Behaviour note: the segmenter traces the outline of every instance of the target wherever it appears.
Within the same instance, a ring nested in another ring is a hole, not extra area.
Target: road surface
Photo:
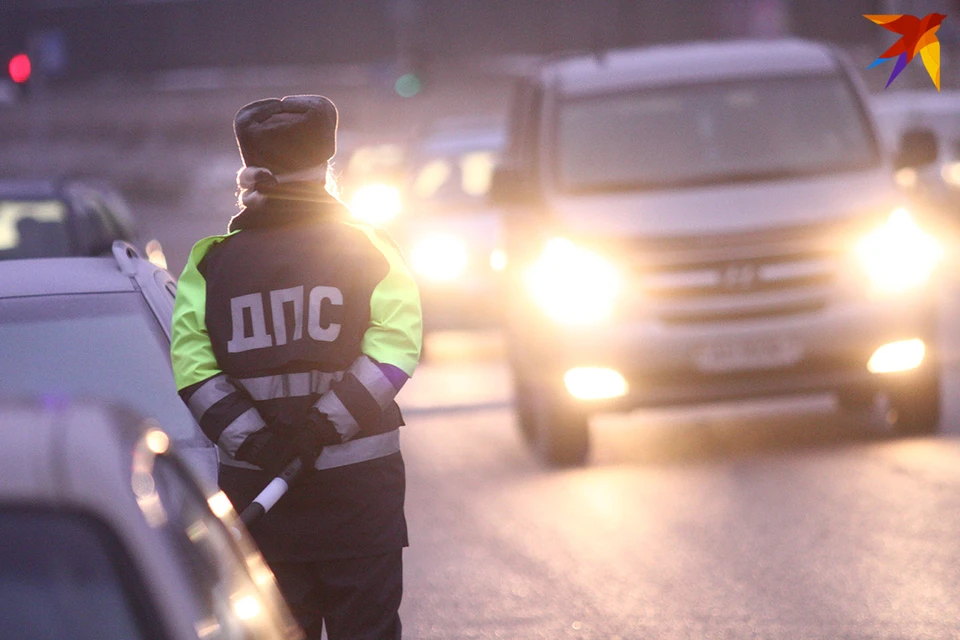
[[[399,398],[408,418],[402,434],[408,473],[408,516],[412,546],[405,552],[404,636],[417,639],[504,638],[638,639],[643,638],[956,638],[960,632],[960,445],[956,432],[956,373],[946,378],[945,433],[935,438],[895,439],[884,433],[876,416],[839,415],[829,397],[800,398],[698,410],[652,411],[598,418],[592,425],[595,445],[589,464],[581,469],[545,471],[524,448],[513,425],[508,371],[493,349],[463,350],[445,358],[437,348]]]

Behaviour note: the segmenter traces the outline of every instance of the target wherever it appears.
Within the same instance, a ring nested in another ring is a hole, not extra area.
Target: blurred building
[[[33,46],[55,59],[56,73],[79,78],[110,71],[149,71],[194,67],[334,63],[383,63],[402,57],[404,64],[426,64],[442,59],[505,54],[542,54],[692,39],[791,34],[844,43],[875,42],[879,37],[874,26],[860,16],[865,13],[926,13],[933,10],[958,11],[957,1],[911,0],[857,0],[838,3],[834,0],[673,0],[666,2],[631,0],[354,0],[337,2],[306,0],[5,0],[0,7],[0,54],[6,56]]]
[[[442,116],[498,116],[507,107],[513,75],[546,56],[685,40],[793,35],[834,42],[849,50],[871,88],[881,90],[890,70],[865,68],[897,38],[861,16],[870,13],[947,13],[941,32],[944,90],[960,88],[954,59],[960,59],[960,0],[534,0],[3,0],[0,4],[0,59],[5,65],[17,53],[27,52],[34,66],[29,82],[17,88],[0,72],[0,177],[67,174],[111,179],[158,235],[167,224],[193,239],[201,233],[218,232],[236,207],[233,178],[239,162],[231,124],[237,107],[270,94],[325,93],[341,107],[341,142],[344,150],[363,141],[400,138]],[[913,64],[897,78],[897,88],[925,88],[930,82],[922,65]],[[181,264],[186,248],[173,244],[167,254],[173,267]]]

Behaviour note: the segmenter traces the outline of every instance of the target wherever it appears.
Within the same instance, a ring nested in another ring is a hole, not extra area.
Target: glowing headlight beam
[[[923,285],[930,279],[936,266],[943,257],[943,248],[937,240],[918,226],[906,209],[896,209],[885,223],[861,239],[856,248],[857,255],[865,268],[875,290],[881,293],[891,294],[902,293]]]
[[[569,393],[574,397],[581,400],[595,400],[619,397],[625,395],[628,390],[628,384],[624,377],[617,371],[613,369],[600,367],[579,367],[568,370],[564,376],[564,383]]]
[[[876,350],[869,360],[867,367],[871,373],[891,373],[915,369],[920,366],[925,356],[925,345],[922,340],[915,338],[914,339],[904,340],[884,344]]]
[[[257,597],[253,595],[244,595],[233,599],[232,604],[235,614],[242,620],[248,620],[260,615],[262,608],[260,603]]]
[[[437,232],[424,237],[412,245],[409,256],[410,265],[414,272],[431,280],[439,282],[448,282],[453,281],[462,276],[468,265],[468,252],[466,242],[457,235],[450,233]]]
[[[223,518],[232,511],[233,507],[228,497],[221,491],[219,491],[208,498],[208,505],[213,513],[219,518]]]
[[[944,181],[950,186],[955,188],[960,187],[960,162],[952,162],[944,164],[941,168],[941,175]]]
[[[534,300],[547,315],[560,324],[571,325],[597,324],[611,316],[614,301],[621,288],[621,278],[615,266],[604,257],[581,247],[564,238],[554,238],[547,243],[540,258],[533,264],[526,274],[526,284]]]
[[[349,205],[353,217],[377,226],[381,225],[399,215],[402,209],[402,199],[398,189],[390,185],[376,183],[362,186],[353,193]]]
[[[168,435],[162,430],[156,428],[152,428],[144,435],[144,442],[149,451],[158,455],[166,453],[170,446],[170,440]]]
[[[490,255],[490,265],[493,270],[500,272],[505,270],[508,262],[507,255],[503,249],[494,249]]]

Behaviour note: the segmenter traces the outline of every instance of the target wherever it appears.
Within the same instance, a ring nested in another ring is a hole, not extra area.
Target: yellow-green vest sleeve
[[[199,262],[214,245],[223,240],[225,236],[213,236],[201,240],[195,244],[192,250],[178,282],[173,314],[171,342],[171,358],[176,385],[179,390],[221,373],[214,354],[205,323],[206,299],[206,281],[198,269]]]
[[[361,348],[363,353],[378,362],[394,365],[411,377],[418,363],[422,346],[422,313],[418,286],[409,271],[398,249],[385,233],[362,223],[349,223],[363,231],[388,262],[389,269],[386,275],[373,290],[370,301],[371,323],[363,338]]]

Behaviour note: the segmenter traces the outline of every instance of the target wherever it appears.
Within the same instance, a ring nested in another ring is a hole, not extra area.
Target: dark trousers
[[[402,550],[379,556],[309,562],[274,562],[270,564],[285,599],[310,640],[320,640],[324,622],[329,640],[401,640],[401,624],[398,612],[402,596]]]

